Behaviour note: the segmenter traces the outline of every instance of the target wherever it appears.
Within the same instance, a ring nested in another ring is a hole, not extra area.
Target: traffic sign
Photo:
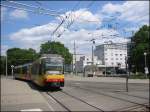
[[[145,74],[149,74],[148,67],[143,68],[145,69]]]
[[[15,67],[13,66],[15,65],[11,65],[11,68]]]

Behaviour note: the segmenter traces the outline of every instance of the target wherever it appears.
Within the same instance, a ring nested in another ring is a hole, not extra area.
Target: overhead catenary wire
[[[75,21],[75,19],[67,26],[67,28],[68,30],[70,26],[71,28],[71,24],[72,26]],[[92,1],[87,7],[87,9],[92,6],[95,1]],[[65,30],[58,36],[60,37],[66,30]],[[82,13],[77,17],[76,18],[77,19],[84,13]]]
[[[32,8],[34,8],[38,9],[39,7],[27,4],[14,1],[8,1],[8,2],[20,5]],[[58,13],[62,13],[59,11],[53,10],[46,8],[41,7],[42,10],[54,12]]]
[[[23,8],[21,8],[13,6],[0,4],[0,6],[11,8],[16,9],[22,10],[34,13],[35,15],[35,13],[40,14],[52,16],[61,16],[58,14],[54,14],[42,12],[34,10]]]
[[[57,33],[57,31],[66,20],[68,17],[69,19],[70,13],[69,16],[65,16],[65,18],[63,18],[63,20],[61,22],[52,33],[52,37],[55,33],[56,31]],[[73,10],[77,7],[80,2],[79,2],[73,7],[72,11]],[[60,34],[57,36],[60,37],[62,35]],[[71,22],[72,22],[72,21],[71,20]]]

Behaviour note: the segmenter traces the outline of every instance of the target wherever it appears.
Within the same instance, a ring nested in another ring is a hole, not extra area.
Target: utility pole
[[[76,63],[76,49],[75,40],[74,43],[74,52],[75,64],[75,75],[77,75],[77,71],[76,66],[77,68]]]
[[[6,79],[8,74],[7,73],[7,52],[6,55]]]
[[[128,68],[127,63],[128,59],[129,58],[125,57],[126,69],[127,74],[126,77],[126,92],[128,92]]]
[[[148,70],[146,61],[146,57],[147,53],[145,52],[144,51],[144,55],[145,59],[144,57],[145,61],[145,67],[144,68],[146,77],[147,79]]]
[[[92,41],[92,66],[94,63],[94,49],[95,39],[94,38],[90,41]]]

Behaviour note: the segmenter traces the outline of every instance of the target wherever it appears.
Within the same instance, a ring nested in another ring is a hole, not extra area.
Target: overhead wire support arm
[[[68,30],[70,26],[71,28],[71,25],[73,25],[75,21],[76,20],[72,20],[67,26],[67,28]],[[88,6],[87,4],[87,8],[89,8],[92,4],[93,6],[94,1],[92,1]],[[77,19],[84,13],[82,13],[75,19]],[[59,37],[66,31],[64,30],[60,35]],[[72,9],[76,9],[74,8],[77,7],[77,5],[74,5],[76,6]],[[78,2],[78,4],[79,4],[79,3]]]
[[[62,19],[62,21],[53,32],[52,35],[54,35],[54,34],[60,27],[66,20],[68,18],[72,15],[72,11],[70,15],[69,13],[69,16],[66,15],[65,18]],[[71,25],[72,23],[73,25],[73,20],[71,18],[71,22],[67,25],[67,30]],[[73,10],[77,7],[80,2],[80,0],[73,8],[72,10]],[[60,34],[57,36],[59,37],[64,33]],[[63,33],[65,31],[64,29]],[[60,17],[61,17],[61,16],[60,15]]]
[[[65,21],[65,19],[62,20],[62,21],[52,33],[53,36],[54,34],[59,28],[60,26],[61,28],[61,26]]]

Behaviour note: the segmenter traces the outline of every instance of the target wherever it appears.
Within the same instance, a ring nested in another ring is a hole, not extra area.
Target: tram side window
[[[33,75],[36,74],[35,71],[35,66],[33,64],[31,70]]]
[[[38,63],[34,63],[32,66],[32,74],[34,75],[39,74],[39,64]]]
[[[27,72],[27,66],[26,66],[22,68],[22,74],[26,74]]]
[[[17,68],[16,70],[15,68],[15,73],[18,74],[22,73],[21,72],[21,68]]]

